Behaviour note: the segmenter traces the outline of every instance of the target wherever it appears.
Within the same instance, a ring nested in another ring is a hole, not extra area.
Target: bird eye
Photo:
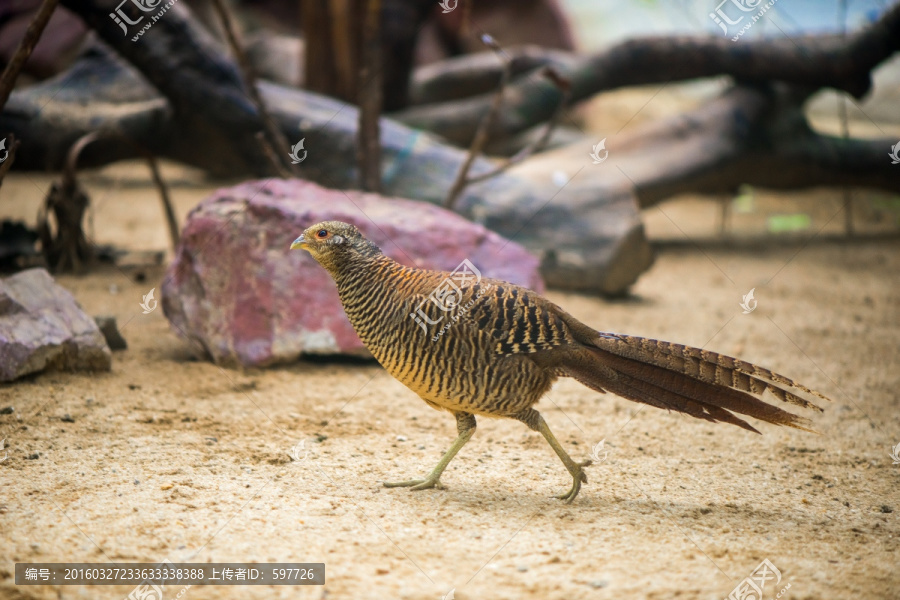
[[[319,238],[323,238],[327,237],[328,233],[327,231],[328,230],[322,229],[317,232],[317,237]]]

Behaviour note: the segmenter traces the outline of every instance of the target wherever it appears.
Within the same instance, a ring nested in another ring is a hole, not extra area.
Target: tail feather
[[[648,361],[619,355],[597,348],[587,348],[587,351],[567,360],[561,373],[575,378],[588,387],[600,391],[608,390],[628,399],[660,408],[677,411],[707,421],[729,423],[757,433],[756,429],[733,413],[749,416],[770,423],[814,432],[809,420],[767,403],[745,391],[690,376],[682,371]]]
[[[780,401],[821,412],[824,410],[814,403],[776,384],[780,384],[812,395],[830,402],[826,396],[787,377],[746,361],[711,351],[659,340],[625,335],[602,334],[592,343],[597,347],[617,356],[624,357],[673,371],[703,382],[761,395],[767,390]]]
[[[743,428],[755,433],[760,433],[745,421],[725,410],[712,404],[697,401],[652,383],[620,373],[618,381],[608,387],[612,391],[622,396],[635,401],[679,412],[714,423],[719,422],[726,422]]]

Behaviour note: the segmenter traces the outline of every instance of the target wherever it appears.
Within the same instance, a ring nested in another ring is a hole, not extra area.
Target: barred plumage
[[[452,274],[404,267],[387,257],[351,225],[330,220],[310,227],[290,247],[306,249],[334,278],[345,312],[367,348],[386,370],[435,408],[451,411],[457,419],[459,437],[428,478],[384,485],[423,489],[438,486],[444,468],[475,431],[475,415],[515,418],[543,434],[573,477],[572,489],[559,497],[571,502],[587,479],[582,469],[591,462],[574,463],[552,434],[540,414],[532,408],[560,376],[572,377],[601,393],[607,390],[635,401],[683,413],[712,422],[726,422],[757,432],[735,412],[767,422],[811,431],[809,421],[757,398],[767,391],[780,401],[821,411],[814,403],[793,393],[799,391],[828,400],[824,396],[786,377],[750,363],[710,351],[652,339],[596,331],[532,291],[498,280],[485,279],[450,287],[448,295],[441,294]]]

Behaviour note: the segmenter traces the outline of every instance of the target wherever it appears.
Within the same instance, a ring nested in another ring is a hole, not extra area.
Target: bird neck
[[[370,254],[356,254],[352,258],[330,266],[329,270],[335,282],[342,297],[348,292],[353,290],[360,291],[369,290],[373,285],[382,286],[391,279],[391,275],[406,268],[392,259],[379,252]]]

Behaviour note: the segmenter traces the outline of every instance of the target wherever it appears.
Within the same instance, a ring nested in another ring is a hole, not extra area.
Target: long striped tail
[[[822,408],[794,392],[802,392],[829,401],[825,396],[787,377],[742,360],[707,350],[646,338],[615,334],[601,334],[587,350],[588,358],[567,366],[568,373],[593,389],[608,390],[634,401],[680,412],[712,422],[727,422],[758,433],[756,429],[733,413],[749,416],[770,423],[814,432],[809,420],[767,403],[760,398],[767,391],[782,402],[822,412]]]

